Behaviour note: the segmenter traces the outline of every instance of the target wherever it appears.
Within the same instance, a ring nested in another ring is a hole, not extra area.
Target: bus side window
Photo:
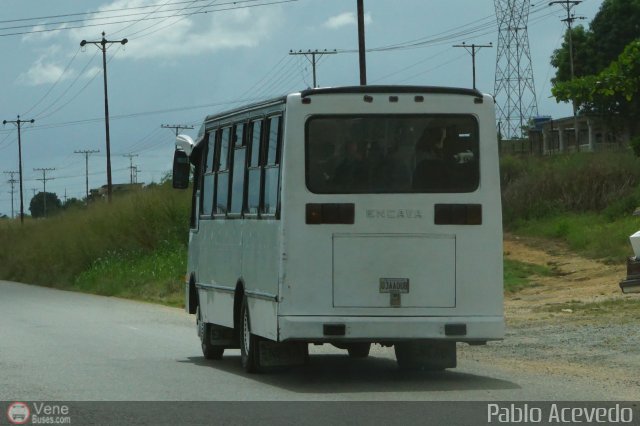
[[[215,178],[213,167],[213,162],[215,155],[216,132],[214,131],[208,134],[208,140],[206,146],[203,150],[202,175],[202,185],[200,194],[201,204],[201,209],[200,211],[202,216],[211,217],[214,200]]]
[[[268,130],[268,138],[265,142],[265,147],[266,151],[264,157],[265,162],[264,171],[264,188],[263,201],[261,211],[262,214],[273,216],[277,215],[279,198],[279,189],[280,155],[282,134],[281,116],[272,116],[267,119]]]
[[[229,198],[229,159],[231,131],[231,127],[225,127],[220,132],[220,139],[219,143],[218,156],[216,194],[216,207],[214,213],[220,215],[224,215],[228,212]]]
[[[247,143],[249,151],[248,170],[247,197],[247,214],[257,215],[259,211],[260,201],[261,175],[261,145],[264,125],[262,119],[251,121]]]
[[[233,158],[232,179],[230,207],[230,213],[236,215],[241,215],[244,211],[244,187],[246,172],[246,137],[245,135],[247,126],[243,123],[239,123],[234,128]]]

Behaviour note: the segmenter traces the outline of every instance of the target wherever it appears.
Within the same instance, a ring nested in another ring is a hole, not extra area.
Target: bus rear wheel
[[[351,343],[346,346],[348,353],[350,358],[364,358],[368,357],[371,347],[371,343],[366,342],[364,343]]]
[[[205,358],[208,359],[215,359],[217,360],[222,358],[224,351],[224,347],[213,345],[211,341],[211,324],[206,323],[202,320],[201,313],[199,305],[196,310],[196,318],[198,335],[200,338],[202,351]]]
[[[439,341],[422,340],[418,341],[397,342],[394,346],[395,353],[398,365],[401,370],[416,370],[439,371],[449,368],[455,368],[457,364],[456,353],[456,343],[451,341]]]
[[[240,341],[241,357],[242,366],[247,373],[257,373],[261,371],[260,358],[260,342],[261,338],[251,333],[249,310],[246,295],[243,299],[241,307]]]

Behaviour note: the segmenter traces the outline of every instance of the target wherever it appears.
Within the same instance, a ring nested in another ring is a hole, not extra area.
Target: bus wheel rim
[[[248,314],[246,309],[245,308],[243,319],[243,339],[245,351],[248,355],[249,352],[250,346],[250,334],[249,327]]]
[[[198,311],[196,316],[197,322],[197,328],[199,337],[204,341],[204,324],[202,320],[201,319],[199,308],[198,306]]]

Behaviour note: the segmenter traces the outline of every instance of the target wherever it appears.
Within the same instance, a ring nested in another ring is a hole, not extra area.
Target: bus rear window
[[[479,185],[479,156],[478,125],[474,116],[466,115],[336,115],[330,116],[314,116],[307,120],[305,132],[306,160],[306,185],[311,192],[332,194],[353,193],[459,193],[475,191]]]

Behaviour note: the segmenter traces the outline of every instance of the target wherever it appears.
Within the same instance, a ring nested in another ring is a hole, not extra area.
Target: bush
[[[577,154],[517,160],[506,157],[501,162],[501,171],[503,214],[506,225],[519,220],[526,220],[573,212],[608,212],[609,217],[632,213],[634,204],[640,199],[638,188],[640,181],[640,160],[626,153],[579,153]]]

